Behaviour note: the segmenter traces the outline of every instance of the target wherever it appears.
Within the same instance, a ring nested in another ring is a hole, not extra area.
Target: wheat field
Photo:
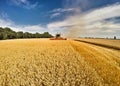
[[[93,43],[100,44],[108,46],[116,47],[120,49],[120,40],[108,39],[94,39],[90,38],[92,39],[87,38],[89,39],[84,38],[80,38],[77,40],[80,40]]]
[[[22,40],[12,40],[0,41],[0,86],[119,86],[120,84],[120,51],[117,51],[104,48],[93,45],[88,44],[71,40],[66,40],[68,41],[62,40],[63,41],[57,40],[52,41],[48,39],[24,39]]]

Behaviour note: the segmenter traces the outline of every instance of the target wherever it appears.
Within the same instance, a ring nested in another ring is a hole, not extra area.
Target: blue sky
[[[32,25],[37,24],[45,24],[51,21],[52,21],[48,12],[54,10],[52,9],[61,8],[62,6],[62,0],[59,0],[59,2],[55,0],[50,1],[52,0],[0,0],[0,13],[7,13],[7,14],[11,20],[13,20],[15,23],[20,24],[28,24]],[[27,2],[29,2],[29,5],[27,5]]]
[[[17,31],[39,32],[42,32],[47,31],[52,33],[53,34],[60,32],[64,34],[62,35],[66,35],[66,33],[68,37],[69,35],[76,36],[85,36],[104,37],[111,37],[114,35],[120,37],[119,32],[120,34],[120,0],[0,0],[0,26],[3,27],[10,27]]]

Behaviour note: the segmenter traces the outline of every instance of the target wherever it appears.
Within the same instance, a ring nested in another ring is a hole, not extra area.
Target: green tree
[[[4,28],[0,27],[0,40],[5,39],[9,39],[22,38],[47,38],[54,37],[52,35],[47,32],[45,32],[42,34],[38,33],[38,32],[34,34],[27,32],[23,33],[22,31],[16,32],[9,28],[10,27],[6,27]]]
[[[3,38],[3,33],[0,32],[0,40],[4,39]]]
[[[42,38],[51,38],[53,36],[47,32],[45,32],[42,34]]]
[[[22,31],[18,31],[20,32],[17,32],[17,38],[23,38],[24,37],[24,33]]]

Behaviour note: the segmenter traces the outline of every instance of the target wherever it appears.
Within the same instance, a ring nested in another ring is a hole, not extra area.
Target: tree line
[[[34,33],[24,32],[21,31],[17,32],[12,30],[11,28],[7,27],[4,28],[0,27],[0,40],[11,39],[16,39],[29,38],[49,38],[54,37],[50,34],[48,33],[50,32],[44,32],[43,34],[37,33],[39,32]]]

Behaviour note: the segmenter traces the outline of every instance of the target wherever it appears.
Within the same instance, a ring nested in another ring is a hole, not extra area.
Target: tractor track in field
[[[80,42],[76,41],[70,41],[71,46],[82,56],[83,59],[84,57],[85,62],[89,64],[91,67],[95,69],[95,70],[98,74],[103,80],[106,85],[115,86],[119,86],[120,84],[120,59],[120,51],[115,49],[112,49],[108,48],[95,45],[94,45],[90,43],[81,42],[79,41]]]

